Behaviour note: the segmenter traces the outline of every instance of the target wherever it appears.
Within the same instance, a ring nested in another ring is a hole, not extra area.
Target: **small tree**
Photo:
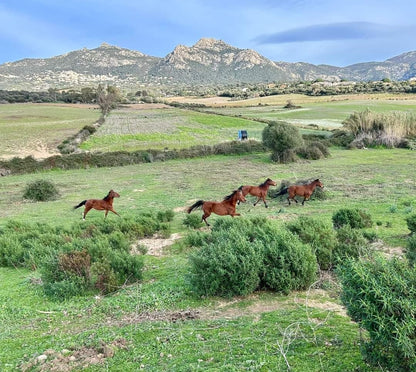
[[[118,89],[113,86],[108,86],[104,87],[104,86],[100,84],[97,89],[97,103],[99,106],[103,116],[106,116],[109,112],[117,107],[120,101],[120,93]]]
[[[303,146],[303,139],[297,128],[294,126],[285,122],[271,122],[263,131],[262,136],[263,144],[272,150],[271,160],[282,163],[292,161],[294,160],[293,156],[287,156],[287,154],[293,152],[298,147]]]

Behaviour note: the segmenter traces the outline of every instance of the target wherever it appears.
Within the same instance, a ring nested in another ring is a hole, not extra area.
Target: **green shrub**
[[[199,228],[203,226],[202,220],[200,216],[201,215],[191,214],[187,214],[183,220],[183,224],[188,227],[194,229],[195,229]]]
[[[82,295],[99,290],[105,293],[115,290],[123,285],[141,280],[143,268],[143,257],[130,255],[130,246],[133,239],[160,231],[166,233],[170,228],[167,223],[158,221],[156,213],[145,213],[135,218],[126,218],[103,222],[99,221],[95,223],[77,223],[67,229],[60,227],[51,227],[45,224],[27,224],[13,221],[9,221],[0,231],[0,266],[22,266],[32,269],[40,269],[45,294],[58,299],[68,298],[77,295]],[[168,215],[163,213],[164,219]]]
[[[116,275],[110,265],[107,261],[102,261],[100,262],[95,262],[91,267],[91,279],[92,285],[102,293],[105,294],[110,293],[118,289],[118,285]]]
[[[334,248],[333,255],[333,262],[337,264],[341,262],[347,258],[357,258],[369,255],[371,253],[369,244],[367,240],[364,236],[362,231],[358,229],[352,229],[349,225],[345,225],[336,231],[337,243]]]
[[[259,272],[262,263],[261,254],[261,246],[257,243],[249,241],[248,234],[242,234],[242,226],[232,225],[228,231],[214,224],[212,234],[212,241],[203,245],[198,251],[194,252],[190,255],[190,268],[189,281],[192,289],[199,295],[208,296],[217,295],[227,297],[231,297],[237,295],[246,295],[254,291],[258,286],[260,281]]]
[[[318,146],[311,144],[306,145],[308,146],[301,147],[297,149],[296,148],[296,153],[301,157],[305,159],[314,160],[318,160],[324,158],[325,156],[324,154]]]
[[[358,209],[351,209],[345,208],[339,210],[333,214],[332,219],[335,228],[339,228],[346,225],[350,226],[352,228],[364,228],[372,226],[372,221],[371,216],[362,210]]]
[[[271,122],[263,129],[262,136],[263,144],[268,148],[272,150],[272,157],[273,161],[284,162],[292,158],[290,150],[293,150],[302,146],[303,144],[303,139],[298,129],[294,126],[285,122]]]
[[[416,234],[413,234],[408,238],[407,243],[406,256],[412,266],[415,266],[416,260]]]
[[[308,288],[314,281],[316,277],[317,267],[316,256],[314,255],[310,246],[302,243],[295,235],[290,232],[285,230],[271,229],[273,235],[269,242],[263,245],[263,263],[261,271],[261,281],[262,285],[273,290],[287,294],[293,290],[300,290]]]
[[[315,253],[319,267],[323,270],[328,270],[332,265],[332,255],[334,247],[337,243],[336,234],[330,223],[327,223],[320,219],[305,216],[301,216],[295,221],[287,224],[288,229],[299,237],[302,242],[310,245]]]
[[[406,260],[396,259],[388,260],[380,256],[373,261],[367,260],[346,260],[337,270],[341,281],[342,287],[341,299],[353,321],[358,322],[359,326],[368,332],[368,339],[362,340],[361,351],[366,360],[374,366],[385,370],[403,372],[416,370],[416,319],[414,315],[416,311],[416,270],[408,266]]]
[[[337,129],[333,131],[331,136],[329,140],[330,140],[330,142],[333,146],[348,147],[350,144],[354,139],[354,135],[350,132],[344,130]]]
[[[411,215],[406,218],[406,222],[409,230],[410,230],[412,234],[416,233],[416,214],[412,214],[414,215]]]
[[[173,219],[175,215],[174,211],[172,210],[166,210],[164,211],[158,211],[157,213],[157,217],[158,221],[163,222],[171,222]]]
[[[23,198],[35,201],[46,201],[55,199],[60,195],[56,187],[52,182],[45,180],[38,180],[28,184],[25,189],[23,196]]]
[[[260,286],[282,292],[287,293],[295,289],[305,288],[314,281],[317,269],[316,259],[310,247],[304,244],[294,235],[289,231],[279,229],[270,222],[264,218],[255,218],[251,219],[222,219],[215,222],[210,235],[205,239],[198,235],[199,240],[194,237],[195,245],[202,247],[190,255],[190,272],[189,281],[192,288],[198,295],[216,295],[225,296],[244,295],[252,292]]]
[[[208,242],[210,238],[210,234],[207,232],[196,231],[192,231],[185,236],[184,242],[187,246],[194,247],[201,247],[203,244]]]

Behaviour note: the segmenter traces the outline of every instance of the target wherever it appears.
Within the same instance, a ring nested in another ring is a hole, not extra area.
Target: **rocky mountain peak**
[[[204,49],[213,51],[218,52],[225,49],[237,49],[220,40],[219,40],[212,38],[201,38],[198,42],[194,44],[193,49]]]

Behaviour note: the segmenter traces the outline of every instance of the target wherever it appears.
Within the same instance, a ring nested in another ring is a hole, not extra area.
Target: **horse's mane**
[[[236,192],[240,190],[241,191],[240,189],[234,191],[229,195],[224,197],[223,201],[224,199],[224,201],[229,200],[234,196]]]
[[[259,187],[264,186],[266,185],[269,180],[270,182],[270,178],[267,178],[264,182],[259,185]]]
[[[106,201],[110,198],[110,194],[112,190],[110,190],[107,195],[102,199]]]

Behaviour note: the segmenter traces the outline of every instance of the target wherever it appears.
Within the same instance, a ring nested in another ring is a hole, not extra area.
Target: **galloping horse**
[[[209,225],[206,219],[213,213],[219,215],[223,215],[240,216],[240,214],[236,212],[236,205],[237,201],[245,202],[246,201],[240,187],[238,190],[233,191],[233,193],[225,197],[222,202],[204,201],[200,200],[195,203],[187,209],[187,212],[190,213],[195,209],[201,207],[204,213],[202,217],[202,221],[204,221],[208,227]]]
[[[83,214],[83,219],[84,221],[86,215],[92,208],[98,210],[105,210],[105,218],[106,218],[109,211],[110,211],[119,216],[119,215],[113,208],[113,199],[116,197],[120,197],[120,195],[116,192],[112,190],[110,190],[108,194],[102,199],[91,199],[85,200],[80,203],[76,206],[74,206],[74,210],[82,206],[82,205],[86,205]]]
[[[265,199],[267,195],[267,192],[270,186],[276,186],[277,183],[269,178],[267,178],[263,183],[258,186],[249,186],[251,185],[241,186],[241,187],[243,195],[245,196],[248,194],[255,196],[259,199],[254,203],[254,207],[261,200],[263,200],[265,207],[268,208],[268,206]]]
[[[291,204],[290,199],[294,200],[297,204],[298,202],[295,198],[296,195],[305,197],[304,198],[303,202],[302,200],[302,205],[304,205],[305,200],[308,200],[312,194],[317,185],[318,186],[322,188],[324,187],[322,183],[319,179],[317,179],[312,182],[308,184],[304,185],[293,185],[285,188],[275,195],[274,197],[285,194],[287,191],[289,195],[287,198],[289,205]]]

